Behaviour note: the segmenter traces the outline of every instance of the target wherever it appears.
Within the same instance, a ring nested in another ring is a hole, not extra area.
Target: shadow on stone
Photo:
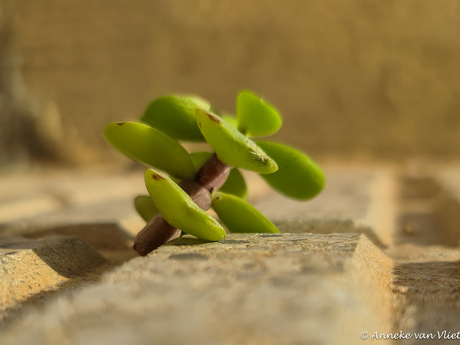
[[[128,249],[132,249],[133,237],[116,223],[89,223],[87,224],[79,224],[61,225],[23,234],[24,237],[32,239],[36,239],[52,235],[76,236],[96,249],[106,251],[112,251]]]
[[[59,246],[54,246],[45,242],[45,245],[32,248],[32,250],[37,256],[60,276],[71,279],[77,277],[85,276],[92,273],[96,267],[97,267],[108,262],[101,254],[91,248],[83,241],[74,237],[51,236],[49,240],[59,239]]]
[[[458,225],[460,221],[460,202],[452,195],[450,190],[441,187],[438,182],[432,177],[414,177],[410,178],[406,177],[401,179],[401,190],[400,194],[401,210],[398,221],[398,231],[396,235],[396,243],[401,244],[405,244],[409,243],[422,246],[442,245],[448,247],[457,247],[460,243],[460,233],[458,230]]]
[[[460,317],[460,261],[439,261],[437,262],[405,263],[395,266],[393,272],[393,291],[396,297],[396,306],[400,306],[400,311],[394,314],[399,316],[395,321],[395,329],[401,329],[413,332],[422,332],[426,333],[447,330],[452,332],[458,328],[458,320]]]
[[[94,281],[106,270],[113,265],[96,250],[77,237],[50,236],[37,240],[27,239],[20,236],[2,236],[0,240],[0,265],[2,272],[0,283],[0,320],[8,318],[12,311],[17,310],[28,300],[38,301],[42,295],[49,295],[68,287],[75,287],[89,281]]]

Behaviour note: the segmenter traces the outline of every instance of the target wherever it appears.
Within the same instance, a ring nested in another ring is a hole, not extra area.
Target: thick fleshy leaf
[[[277,172],[269,175],[261,175],[273,188],[290,197],[302,200],[307,200],[312,198],[319,194],[324,187],[325,183],[325,177],[323,172],[317,164],[306,155],[290,147],[276,143],[268,142],[258,142],[258,145],[272,158],[277,162],[279,168]]]
[[[226,232],[218,222],[211,216],[197,206],[195,202],[174,182],[167,176],[152,169],[147,169],[144,176],[147,189],[156,207],[169,224],[187,233],[195,236],[203,240],[216,241],[220,240],[226,236]]]
[[[143,122],[157,129],[178,140],[189,141],[204,141],[204,138],[199,129],[196,122],[195,113],[198,108],[206,110],[210,110],[210,104],[201,99],[193,97],[171,96],[166,96],[154,100],[147,108],[141,120]]]
[[[201,166],[214,155],[213,154],[212,152],[195,152],[190,154],[191,159],[196,171],[198,171]]]
[[[282,124],[282,119],[276,110],[270,105],[262,100],[251,92],[243,91],[237,96],[237,112],[238,130],[250,137],[254,137],[267,136],[276,133],[280,128]]]
[[[252,141],[247,138],[239,132],[224,120],[217,116],[199,109],[197,111],[197,121],[200,129],[206,139],[221,161],[228,165],[254,171],[263,174],[267,174],[272,173],[277,170],[276,163]]]
[[[279,233],[279,230],[264,216],[250,204],[238,197],[225,193],[217,192],[213,198],[212,207],[230,232],[241,233]]]
[[[134,205],[136,210],[143,219],[147,222],[148,222],[155,216],[159,213],[152,199],[149,195],[140,195],[134,199]]]
[[[224,184],[219,190],[219,191],[236,196],[243,199],[246,199],[248,193],[247,186],[245,182],[244,178],[240,171],[236,168],[233,168],[230,172],[229,176]]]
[[[147,125],[133,122],[121,122],[108,125],[104,132],[104,136],[107,142],[124,154],[129,157],[147,165],[163,170],[175,177],[182,179],[193,179],[195,174],[195,170],[191,159],[188,153],[178,142],[162,132]]]

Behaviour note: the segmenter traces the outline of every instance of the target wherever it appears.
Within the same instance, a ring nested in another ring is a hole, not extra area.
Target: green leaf
[[[155,216],[159,213],[152,199],[149,195],[140,195],[134,199],[134,205],[136,210],[143,219],[147,222],[148,222]]]
[[[166,175],[158,172],[152,169],[147,169],[145,173],[145,182],[149,193],[156,207],[168,223],[177,228],[187,233],[195,236],[201,239],[211,241],[217,241],[222,239],[226,236],[226,232],[218,222],[211,216],[197,206],[195,202],[175,183]]]
[[[107,142],[124,154],[129,157],[147,165],[166,171],[171,175],[180,179],[193,179],[195,174],[195,170],[191,159],[187,151],[175,140],[163,133],[149,126],[143,124],[130,122],[123,122],[109,124],[104,132],[104,136]]]
[[[254,137],[267,136],[276,133],[280,128],[282,124],[282,119],[275,109],[270,105],[259,98],[251,92],[243,91],[237,96],[237,110],[238,130],[249,137]]]
[[[307,200],[312,198],[319,194],[324,187],[325,183],[325,178],[324,174],[319,166],[307,156],[300,152],[290,147],[276,143],[268,142],[258,142],[258,145],[272,158],[277,162],[279,168],[277,172],[269,175],[261,175],[273,188],[290,197],[302,200]]]
[[[229,176],[224,184],[219,190],[219,191],[233,195],[246,200],[248,192],[247,187],[244,178],[240,171],[236,168],[233,168],[230,172]]]
[[[217,192],[213,198],[212,206],[222,222],[226,225],[230,232],[241,233],[279,233],[279,231],[270,221],[251,205],[245,201],[233,195]]]
[[[201,166],[209,159],[213,156],[213,153],[211,152],[195,152],[190,154],[191,159],[196,171],[198,171]]]
[[[196,114],[199,127],[205,138],[222,162],[228,165],[254,171],[263,174],[271,173],[277,170],[276,163],[261,150],[255,143],[244,136],[224,120],[217,116],[208,112],[198,109]]]
[[[143,122],[157,129],[178,140],[189,141],[204,141],[204,138],[199,129],[196,122],[195,113],[198,108],[206,110],[210,110],[210,104],[205,101],[198,98],[177,96],[166,96],[154,100],[147,108],[141,120]]]

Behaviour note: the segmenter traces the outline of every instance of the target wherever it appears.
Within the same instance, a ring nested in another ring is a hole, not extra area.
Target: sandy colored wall
[[[344,157],[364,155],[380,158],[407,157],[417,155],[460,157],[460,0],[390,0],[382,1],[360,0],[343,1],[333,0],[290,1],[256,0],[237,1],[185,0],[178,1],[150,0],[29,0],[15,2],[13,26],[23,59],[21,70],[24,82],[38,106],[45,129],[68,155],[82,162],[113,158],[100,133],[108,122],[137,117],[151,99],[169,92],[185,92],[201,94],[222,109],[234,111],[234,97],[240,88],[252,89],[274,103],[284,115],[285,125],[277,136],[319,156],[332,154]]]

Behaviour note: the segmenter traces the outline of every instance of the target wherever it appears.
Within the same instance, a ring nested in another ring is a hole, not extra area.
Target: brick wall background
[[[18,68],[35,116],[40,119],[40,136],[56,151],[53,157],[81,163],[116,160],[118,156],[104,142],[101,133],[108,122],[138,117],[151,99],[169,92],[197,93],[210,100],[219,108],[233,111],[236,93],[244,87],[254,90],[276,105],[284,115],[285,125],[277,137],[304,149],[317,157],[332,155],[345,159],[357,156],[390,159],[424,156],[436,158],[456,158],[460,152],[460,0],[415,0],[399,1],[275,0],[218,1],[204,0],[133,0],[129,1],[113,0],[3,0],[13,5],[9,17],[20,61]]]

